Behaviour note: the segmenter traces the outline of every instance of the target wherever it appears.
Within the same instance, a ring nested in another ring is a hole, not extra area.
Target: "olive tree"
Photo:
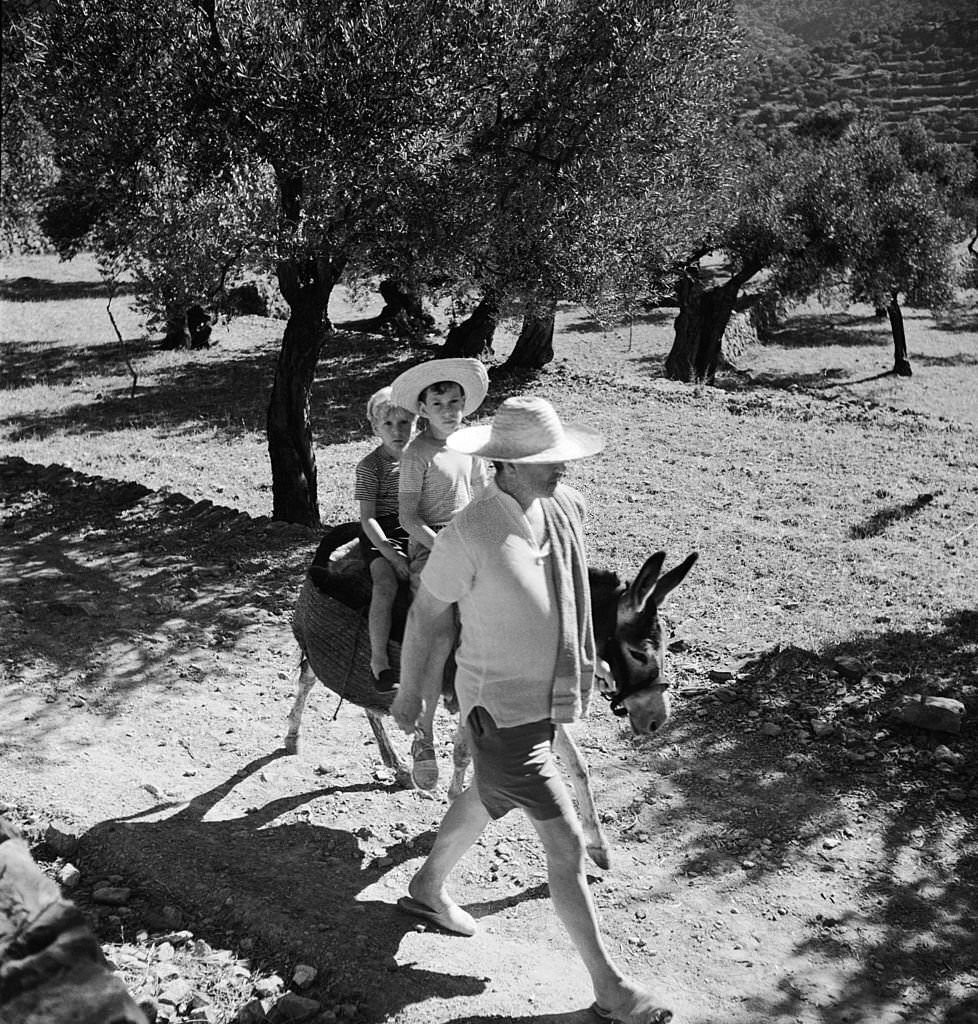
[[[834,286],[853,301],[869,301],[887,310],[893,331],[895,351],[894,373],[909,374],[899,297],[914,305],[938,306],[948,298],[954,285],[953,246],[955,222],[948,212],[960,176],[951,149],[921,138],[916,127],[891,132],[874,119],[846,117],[814,118],[798,132],[765,141],[738,139],[743,177],[716,192],[698,245],[687,252],[676,288],[680,306],[674,343],[664,366],[669,377],[682,380],[712,380],[718,366],[723,333],[733,311],[744,306],[743,288],[763,271],[769,274],[768,286],[787,298],[803,298]],[[724,254],[731,272],[723,284],[712,286],[696,278],[700,258],[711,251]]]
[[[475,312],[448,335],[445,353],[479,355],[485,351],[501,311],[523,311],[523,329],[508,364],[539,368],[552,357],[554,311],[559,298],[610,309],[617,295],[619,307],[651,238],[670,237],[688,209],[688,180],[727,109],[737,40],[729,5],[721,0],[564,0],[558,3],[484,5],[475,32],[496,56],[453,133],[458,145],[451,161],[430,182],[431,196],[405,209],[398,239],[383,250],[382,271],[418,280],[440,280],[454,296],[476,294]]]
[[[951,147],[934,142],[919,124],[912,122],[889,135],[876,125],[859,125],[849,138],[853,177],[845,239],[849,294],[853,301],[869,302],[887,312],[894,345],[894,374],[912,376],[900,299],[912,308],[941,309],[952,298],[957,276],[953,245],[965,232],[964,225],[950,215],[953,195],[964,183],[959,164]]]
[[[312,524],[318,523],[317,475],[309,418],[309,399],[316,363],[329,329],[326,313],[330,292],[389,203],[450,150],[445,141],[459,102],[457,65],[478,75],[482,59],[470,39],[474,2],[386,0],[372,4],[300,0],[285,6],[237,0],[219,6],[206,0],[181,8],[160,0],[95,0],[76,4],[53,0],[38,16],[32,35],[39,115],[53,139],[61,177],[49,215],[74,218],[74,241],[120,258],[155,280],[162,305],[183,302],[196,287],[210,290],[236,267],[263,261],[273,270],[290,310],[266,413],[275,518]]]

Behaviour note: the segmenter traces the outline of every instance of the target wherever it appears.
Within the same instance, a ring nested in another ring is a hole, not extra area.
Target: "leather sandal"
[[[438,780],[438,766],[433,743],[422,730],[418,730],[412,743],[411,752],[413,761],[412,774],[413,781],[418,789],[430,792],[436,788]]]

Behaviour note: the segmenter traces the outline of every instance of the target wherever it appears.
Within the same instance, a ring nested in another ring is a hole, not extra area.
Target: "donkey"
[[[667,721],[671,707],[668,681],[665,674],[665,635],[658,611],[668,594],[682,582],[699,556],[695,551],[676,567],[660,576],[666,553],[661,551],[649,557],[632,583],[623,583],[614,571],[589,569],[589,583],[597,660],[596,681],[598,690],[616,717],[628,717],[634,735],[651,735]],[[554,751],[566,768],[576,797],[588,853],[594,863],[605,869],[610,866],[610,851],[595,808],[587,765],[571,732],[563,725],[555,726]],[[462,793],[471,757],[465,729],[460,722],[455,734],[453,752],[454,771],[448,794],[450,800]]]
[[[309,694],[317,678],[341,697],[363,708],[378,744],[384,764],[393,770],[398,786],[413,788],[410,768],[401,758],[390,739],[383,718],[389,711],[395,692],[378,692],[372,684],[367,646],[363,641],[365,601],[369,600],[369,587],[350,574],[330,568],[332,554],[353,532],[343,525],[325,536],[300,593],[292,624],[301,654],[296,696],[287,720],[286,751],[297,754],[302,714]],[[589,570],[589,580],[599,669],[597,687],[617,717],[628,717],[633,733],[647,736],[661,727],[669,716],[670,704],[664,665],[665,638],[658,611],[666,596],[682,582],[698,557],[696,552],[665,574],[660,576],[666,553],[659,552],[649,557],[632,583],[623,583],[613,571]],[[599,826],[585,760],[571,734],[560,726],[555,731],[555,752],[567,768],[580,810],[589,855],[601,868],[609,865],[608,845]],[[457,729],[453,753],[454,771],[448,794],[451,800],[461,792],[471,758],[462,728]]]

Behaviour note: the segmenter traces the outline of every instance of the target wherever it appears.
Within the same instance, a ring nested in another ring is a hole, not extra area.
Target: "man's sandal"
[[[593,1013],[603,1021],[607,1021],[613,1024],[668,1024],[674,1017],[670,1010],[654,1005],[654,1000],[641,999],[627,1012],[627,1016],[618,1016],[601,1006],[596,1002],[592,1004],[590,1008]]]
[[[438,766],[433,743],[419,728],[412,743],[411,753],[413,761],[412,776],[415,785],[418,789],[430,792],[436,788],[438,780]]]

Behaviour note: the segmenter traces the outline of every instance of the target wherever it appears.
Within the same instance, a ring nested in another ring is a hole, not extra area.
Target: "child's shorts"
[[[408,535],[399,522],[397,515],[376,516],[378,523],[383,530],[392,546],[401,554],[407,557]],[[375,547],[361,526],[358,536],[361,556],[368,566],[377,558],[383,557],[382,553]]]
[[[467,724],[473,755],[475,782],[480,799],[492,818],[498,819],[514,808],[521,808],[531,819],[546,820],[562,816],[573,820],[573,806],[557,768],[552,749],[554,726],[549,719],[512,727],[499,728],[489,712],[481,706],[475,706],[469,714]]]

